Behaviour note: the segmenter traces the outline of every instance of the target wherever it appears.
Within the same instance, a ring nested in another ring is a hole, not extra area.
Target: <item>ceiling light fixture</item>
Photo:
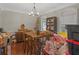
[[[38,13],[35,6],[35,2],[32,10],[30,13],[27,14],[30,16],[39,16],[39,11]]]

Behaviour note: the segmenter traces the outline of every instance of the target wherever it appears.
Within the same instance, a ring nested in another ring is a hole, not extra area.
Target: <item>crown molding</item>
[[[53,9],[50,10],[42,14],[41,16],[43,16],[49,13],[57,11],[62,9],[65,8],[76,5],[78,4],[69,4],[71,5],[66,5]]]
[[[10,9],[8,8],[4,8],[0,7],[0,10],[3,11],[9,11],[19,13],[24,14],[25,12],[17,10]]]
[[[45,15],[51,12],[57,11],[64,8],[75,5],[77,3],[73,4],[73,3],[69,5],[66,5],[53,9],[46,11],[48,12],[41,13],[40,17],[41,16]],[[0,7],[0,10],[3,11],[9,11],[18,13],[25,14],[27,12],[16,10],[15,10],[7,8]]]

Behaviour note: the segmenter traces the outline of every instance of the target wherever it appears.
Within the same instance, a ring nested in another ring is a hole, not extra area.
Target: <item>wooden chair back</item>
[[[15,37],[16,35],[16,41],[19,42],[23,42],[25,40],[25,36],[24,32],[16,32]]]

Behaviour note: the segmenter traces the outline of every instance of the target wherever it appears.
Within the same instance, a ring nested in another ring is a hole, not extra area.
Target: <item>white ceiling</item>
[[[74,5],[71,3],[36,3],[36,8],[39,13],[40,11],[40,15],[42,15],[52,10],[53,11],[57,9],[59,9],[67,6]],[[0,3],[0,8],[1,8],[14,11],[21,12],[25,12],[25,8],[26,10],[26,12],[30,12],[31,11],[33,7],[33,3]]]

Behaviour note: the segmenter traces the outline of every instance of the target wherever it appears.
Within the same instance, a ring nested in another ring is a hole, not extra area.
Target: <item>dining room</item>
[[[78,27],[79,23],[79,16],[78,18],[79,12],[79,4],[77,3],[0,3],[0,55],[79,55],[78,48],[79,50],[78,42],[79,38],[78,34],[79,32],[77,31],[79,31]],[[75,34],[72,33],[77,33]],[[77,43],[74,43],[75,42]]]

